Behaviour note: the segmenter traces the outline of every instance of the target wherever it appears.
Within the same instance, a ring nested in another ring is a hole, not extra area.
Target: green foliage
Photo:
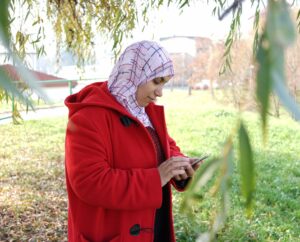
[[[265,29],[260,38],[259,46],[257,56],[258,67],[257,78],[257,98],[260,103],[263,132],[266,138],[267,122],[267,116],[269,108],[269,101],[272,89],[274,89],[284,105],[300,120],[299,109],[295,103],[293,98],[288,94],[287,88],[285,85],[284,55],[286,47],[293,43],[295,36],[294,26],[289,14],[289,10],[285,1],[276,1],[270,0],[268,6],[268,11]]]
[[[78,59],[78,65],[83,65],[87,61],[93,58],[93,54],[95,31],[103,34],[107,41],[113,41],[112,48],[115,54],[116,59],[119,55],[122,42],[124,37],[130,37],[132,32],[138,23],[147,24],[149,10],[154,8],[158,9],[164,4],[170,5],[171,3],[175,3],[181,9],[189,5],[189,0],[160,0],[144,1],[140,2],[132,0],[120,1],[111,0],[87,1],[60,1],[47,0],[47,10],[48,16],[52,21],[55,28],[59,48],[66,48],[74,54]]]
[[[259,40],[259,31],[260,15],[260,1],[257,1],[256,9],[255,12],[255,16],[253,24],[253,28],[255,33],[254,35],[253,44],[253,55],[255,56],[257,51]],[[252,6],[254,3],[254,1],[252,1]]]
[[[178,2],[179,6],[180,10],[181,9],[186,6],[190,6],[189,5],[190,0],[179,0],[179,4]]]
[[[270,62],[273,60],[270,60],[270,53],[269,55],[270,48],[269,43],[265,42],[266,35],[262,35],[261,37],[259,46],[257,54],[257,60],[259,64],[259,66],[257,74],[257,82],[256,95],[259,102],[260,102],[262,123],[263,131],[266,132],[267,122],[267,113],[269,109],[269,101],[272,88],[272,79],[270,76],[271,71],[270,68]]]
[[[232,21],[230,26],[230,30],[225,42],[225,51],[223,57],[224,57],[224,61],[219,73],[220,75],[225,73],[226,70],[232,71],[231,68],[231,49],[232,45],[238,36],[238,31],[240,28],[240,17],[242,13],[242,8],[238,8],[238,10],[236,11],[234,11]],[[222,8],[224,4],[225,3],[220,3],[220,7]]]
[[[48,100],[45,94],[38,84],[35,83],[35,77],[32,76],[24,66],[25,65],[24,60],[26,56],[26,49],[29,43],[35,48],[39,56],[44,53],[44,46],[40,43],[43,33],[43,29],[41,25],[36,36],[38,39],[32,40],[33,34],[24,33],[22,30],[23,23],[22,21],[26,22],[32,13],[32,9],[35,2],[34,1],[8,0],[1,1],[0,16],[0,37],[7,52],[6,60],[12,60],[21,79],[17,82],[9,77],[1,68],[0,73],[0,103],[8,99],[15,100],[15,104],[13,108],[12,116],[15,124],[20,122],[21,117],[17,107],[24,104],[28,110],[28,106],[33,110],[33,106],[28,96],[24,95],[24,91],[29,88],[35,91],[39,96],[47,101]],[[15,15],[17,7],[24,8],[27,6],[27,12],[24,18],[20,20],[20,29],[17,30],[15,36],[12,33],[11,27],[17,17],[21,17]],[[39,16],[37,20],[33,22],[32,26],[39,24],[43,22]]]
[[[4,46],[8,46],[9,44],[9,25],[8,12],[8,8],[10,1],[11,0],[3,0],[1,1],[0,16],[0,42],[1,44],[1,41]]]
[[[252,210],[253,195],[255,190],[255,171],[254,166],[253,155],[249,137],[248,133],[243,123],[241,123],[239,130],[239,145],[240,159],[239,164],[240,164],[241,186],[241,191],[243,196],[244,196],[246,203],[246,207],[248,210],[249,216],[252,211],[251,208]]]
[[[18,57],[22,61],[25,66],[27,66],[25,59],[27,56],[27,52],[29,47],[34,49],[39,57],[46,54],[44,48],[44,44],[43,42],[45,38],[44,27],[44,19],[40,16],[39,2],[35,0],[11,0],[9,6],[7,10],[8,15],[10,44],[7,49],[8,49],[7,60],[14,60],[15,59],[14,55]],[[28,24],[30,27],[30,32],[23,26]],[[20,11],[21,8],[23,12],[19,14],[15,14]]]
[[[20,100],[25,101],[24,97],[21,94],[18,90],[16,86],[11,82],[9,77],[8,76],[6,72],[4,72],[0,67],[0,91],[2,91],[2,94],[5,94],[0,96],[3,98],[5,97],[6,101],[8,99],[7,92],[14,93],[15,93]]]
[[[298,24],[297,25],[298,31],[300,34],[300,8],[298,11],[297,18]]]

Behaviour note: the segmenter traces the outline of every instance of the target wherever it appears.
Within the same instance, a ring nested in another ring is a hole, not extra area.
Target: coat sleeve
[[[162,191],[159,173],[157,168],[143,169],[138,168],[125,170],[111,168],[109,161],[108,163],[107,142],[108,136],[96,126],[90,118],[86,118],[85,115],[75,114],[69,121],[66,136],[66,172],[67,178],[72,190],[81,201],[93,206],[100,206],[108,209],[121,210],[134,210],[152,208],[160,208],[162,201]]]
[[[168,135],[168,139],[170,150],[170,156],[185,156],[182,152],[181,154],[180,148],[177,146],[175,141]],[[191,179],[189,178],[185,179],[187,180],[177,181],[174,179],[171,180],[171,184],[175,187],[175,189],[181,192],[186,190],[187,186],[189,183]]]
[[[186,156],[182,153],[181,152],[181,151],[179,147],[177,145],[174,139],[172,139],[168,134],[168,141],[170,149],[170,157],[175,156]]]

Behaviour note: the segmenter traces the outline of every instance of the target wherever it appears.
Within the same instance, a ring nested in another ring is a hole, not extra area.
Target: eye
[[[154,84],[159,85],[161,82],[161,78],[157,78],[153,79]]]

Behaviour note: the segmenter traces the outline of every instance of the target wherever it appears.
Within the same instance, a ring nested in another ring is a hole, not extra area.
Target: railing
[[[44,84],[68,83],[68,93],[69,95],[73,94],[73,89],[80,84],[88,85],[88,84],[99,81],[104,81],[108,79],[106,78],[84,78],[84,79],[60,80],[49,80],[37,81],[35,82],[39,84],[43,87],[41,88],[64,88],[61,86],[48,86]],[[12,115],[15,111],[15,98],[12,94],[11,99],[11,103],[12,101],[11,108],[11,114],[10,116],[0,117],[0,121],[3,120],[12,118]],[[7,112],[3,112],[5,113],[1,113],[4,114]],[[74,84],[75,82],[75,86]]]
[[[41,84],[61,83],[66,83],[66,82],[68,83],[69,93],[71,96],[72,92],[72,88],[73,90],[72,83],[73,82],[79,82],[76,80],[44,80],[42,81],[37,81],[37,83]],[[44,85],[40,85],[42,86]]]

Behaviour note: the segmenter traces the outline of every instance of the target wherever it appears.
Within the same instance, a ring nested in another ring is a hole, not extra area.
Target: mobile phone
[[[209,155],[205,155],[201,157],[193,161],[194,162],[190,165],[193,166],[201,161],[202,161],[207,158],[209,157]]]

